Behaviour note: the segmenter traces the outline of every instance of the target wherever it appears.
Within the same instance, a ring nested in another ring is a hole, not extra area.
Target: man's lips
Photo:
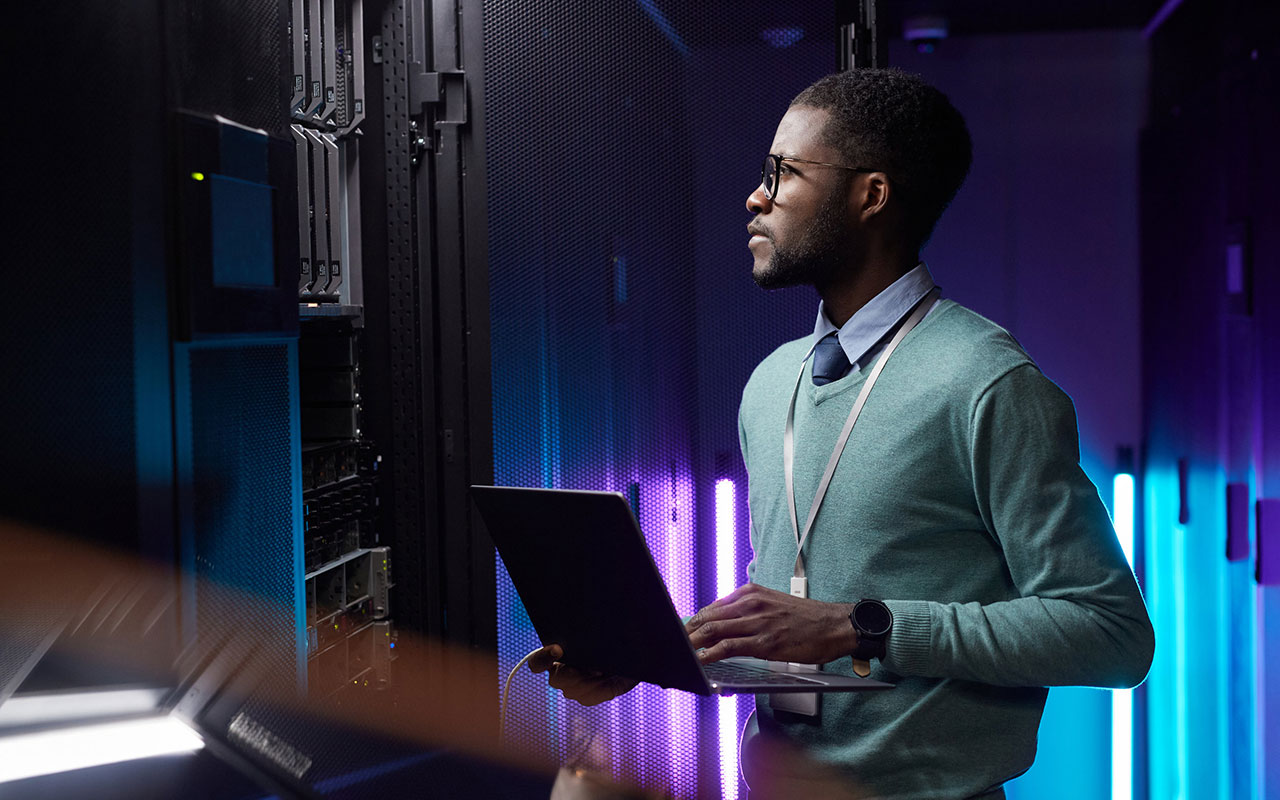
[[[752,238],[761,237],[767,240],[771,241],[771,236],[765,231],[761,229],[755,228],[748,226],[748,232]]]

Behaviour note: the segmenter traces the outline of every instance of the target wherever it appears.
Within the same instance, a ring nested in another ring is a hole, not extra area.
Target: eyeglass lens
[[[777,160],[770,156],[766,156],[762,165],[762,183],[766,197],[771,200],[775,198],[778,178]]]

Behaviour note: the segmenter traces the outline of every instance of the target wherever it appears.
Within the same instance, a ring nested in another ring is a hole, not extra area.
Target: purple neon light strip
[[[716,597],[722,597],[730,593],[735,587],[737,576],[735,485],[731,479],[720,479],[715,486],[716,554]],[[739,787],[737,742],[738,720],[738,705],[736,696],[720,698],[718,705],[718,726],[722,795],[725,800],[737,800]]]
[[[641,481],[641,494],[656,499],[644,513],[646,538],[677,612],[685,616],[696,611],[693,514],[693,480],[687,473],[655,475],[655,480]],[[641,731],[665,731],[665,737],[648,739],[638,765],[642,781],[648,785],[667,784],[677,797],[696,792],[696,769],[681,762],[696,758],[698,736],[695,700],[691,695],[673,691],[663,692],[655,688],[639,695],[636,708]],[[664,751],[667,767],[662,766]]]
[[[737,742],[738,726],[738,696],[720,697],[718,701],[720,761],[722,796],[725,800],[738,800],[739,781],[738,774]]]
[[[728,478],[717,481],[715,489],[716,551],[716,597],[722,597],[730,593],[736,586],[737,577],[735,483]]]
[[[687,578],[684,574],[682,554],[684,549],[680,530],[675,520],[681,511],[674,507],[667,529],[667,545],[665,577],[678,613],[686,614],[684,599]],[[693,719],[685,713],[684,705],[685,693],[676,691],[666,691],[669,739],[668,744],[672,779],[677,782],[682,778],[678,757],[687,731],[686,727]]]

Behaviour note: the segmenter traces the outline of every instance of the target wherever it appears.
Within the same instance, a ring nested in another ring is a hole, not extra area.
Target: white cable
[[[541,646],[529,653],[516,664],[507,677],[504,687],[501,699],[499,713],[499,735],[500,741],[505,735],[505,712],[508,700],[510,687],[513,680],[518,671],[535,655],[543,649]]]

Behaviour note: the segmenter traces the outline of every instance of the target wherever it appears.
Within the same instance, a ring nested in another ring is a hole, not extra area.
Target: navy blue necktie
[[[838,340],[836,332],[832,332],[820,340],[816,346],[813,357],[813,367],[812,372],[814,385],[824,385],[842,377],[850,370],[851,364]]]

